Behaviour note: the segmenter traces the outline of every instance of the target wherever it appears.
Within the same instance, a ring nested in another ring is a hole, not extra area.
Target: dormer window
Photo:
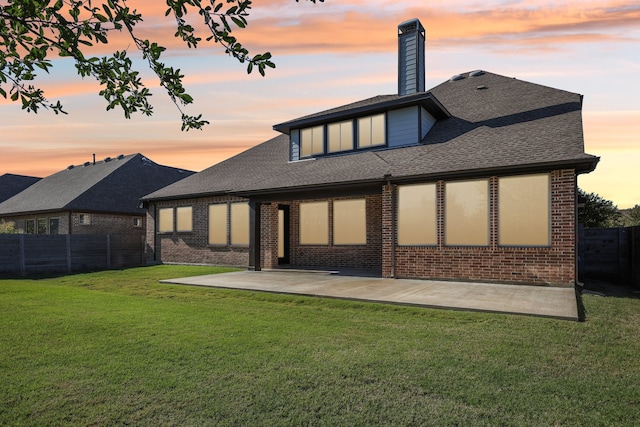
[[[385,132],[385,114],[379,114],[373,116],[358,118],[358,148],[367,148],[381,145],[385,145],[386,141]]]
[[[348,120],[342,122],[329,124],[327,127],[328,129],[328,152],[333,153],[343,151],[349,151],[354,149],[353,120]]]
[[[386,145],[386,118],[385,113],[375,115],[300,129],[300,158],[318,155],[352,151],[356,149],[366,149]],[[353,142],[357,140],[357,148]]]
[[[305,157],[324,153],[324,126],[317,126],[309,128],[302,129],[300,134],[301,142],[301,156]]]

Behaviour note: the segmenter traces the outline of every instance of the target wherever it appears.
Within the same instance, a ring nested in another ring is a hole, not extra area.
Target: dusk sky
[[[172,20],[164,17],[165,1],[129,1],[129,6],[141,12],[146,20],[137,28],[140,36],[148,37],[169,48],[162,60],[184,72],[186,89],[196,100],[186,111],[191,114],[201,114],[212,123],[200,131],[180,132],[180,114],[140,60],[139,67],[153,92],[154,116],[137,116],[127,121],[120,110],[106,111],[106,102],[98,96],[100,87],[94,79],[77,77],[72,59],[55,59],[50,76],[42,71],[37,80],[51,102],[61,101],[69,115],[57,115],[42,109],[37,115],[21,110],[20,105],[0,98],[0,174],[9,173],[44,177],[67,167],[91,160],[94,152],[98,159],[140,152],[159,164],[199,171],[277,135],[271,126],[298,117],[378,95],[397,93],[397,24],[418,17],[426,29],[426,88],[436,86],[453,75],[479,69],[584,95],[583,112],[585,151],[602,158],[594,173],[579,176],[579,187],[613,201],[620,209],[640,204],[640,3],[636,1],[450,0],[446,2],[418,0],[330,0],[317,4],[287,0],[255,0],[247,29],[233,32],[252,53],[270,51],[277,66],[263,78],[256,72],[247,76],[245,66],[226,56],[220,46],[209,44],[190,50],[173,36]],[[132,42],[122,35],[96,53],[100,55],[127,48],[133,58],[141,58]],[[199,16],[186,17],[196,23]]]

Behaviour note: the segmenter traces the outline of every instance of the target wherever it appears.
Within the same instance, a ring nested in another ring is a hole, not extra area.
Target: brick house
[[[77,166],[73,166],[42,179],[13,196],[0,203],[0,220],[14,222],[17,229],[29,234],[106,234],[121,233],[145,235],[146,223],[146,210],[141,207],[139,200],[142,196],[193,174],[194,173],[156,164],[141,154],[133,154],[126,156],[122,155]]]
[[[577,175],[595,170],[599,158],[584,153],[580,95],[479,70],[457,75],[425,92],[424,29],[417,19],[398,26],[398,94],[375,97],[274,125],[280,135],[203,171],[142,198],[148,209],[147,239],[150,244],[149,260],[157,262],[198,263],[240,266],[257,270],[282,266],[329,269],[366,269],[383,277],[441,279],[573,286],[576,280],[576,213]]]

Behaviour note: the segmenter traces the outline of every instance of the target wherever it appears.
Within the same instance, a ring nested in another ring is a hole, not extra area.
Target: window
[[[59,234],[59,218],[50,218],[49,221],[49,234],[55,235],[53,234]]]
[[[249,245],[249,203],[231,203],[231,245]]]
[[[142,227],[142,218],[138,218],[140,217],[136,218],[133,218],[133,226],[137,228]]]
[[[176,232],[192,232],[192,206],[186,207],[176,207],[176,226],[177,224]]]
[[[550,178],[548,174],[498,178],[498,229],[500,245],[523,246],[550,246]]]
[[[386,144],[385,127],[385,114],[379,114],[374,116],[364,117],[358,119],[358,148],[364,148]]]
[[[158,210],[159,220],[158,231],[161,233],[173,232],[174,228],[173,224],[174,220],[173,216],[173,208],[163,208]]]
[[[90,225],[91,223],[91,216],[90,214],[82,213],[80,214],[79,215],[79,221],[80,225]]]
[[[302,129],[300,133],[301,143],[301,156],[304,157],[324,153],[324,127],[322,126],[318,126],[310,128]]]
[[[431,184],[407,185],[398,187],[398,245],[437,245],[437,240],[436,203],[437,199],[436,194],[436,183]]]
[[[25,233],[28,234],[35,234],[36,230],[36,228],[35,230],[36,223],[34,219],[28,219],[26,220]]]
[[[46,234],[47,232],[47,220],[46,218],[42,218],[37,220],[37,233],[40,234]]]
[[[328,245],[328,202],[305,202],[300,204],[300,243],[305,244]]]
[[[366,244],[366,199],[357,199],[355,200],[336,200],[333,204],[333,243],[336,245],[353,245]]]
[[[335,152],[353,150],[353,122],[350,120],[337,123],[329,124],[327,128],[328,130],[328,152]]]
[[[445,183],[445,245],[482,246],[487,246],[489,242],[489,200],[488,196],[489,180],[481,180],[454,182]]]
[[[208,243],[211,245],[227,245],[227,203],[210,205],[209,206],[209,233]]]

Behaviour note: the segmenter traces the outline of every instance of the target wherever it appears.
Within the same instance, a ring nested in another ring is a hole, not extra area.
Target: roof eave
[[[386,101],[325,114],[317,115],[311,117],[296,119],[273,126],[273,129],[284,134],[290,134],[291,129],[313,126],[339,120],[345,120],[368,114],[374,114],[386,111],[418,105],[424,107],[431,115],[437,119],[445,119],[452,116],[449,112],[437,99],[434,95],[429,92],[420,92],[420,93],[409,95]]]

